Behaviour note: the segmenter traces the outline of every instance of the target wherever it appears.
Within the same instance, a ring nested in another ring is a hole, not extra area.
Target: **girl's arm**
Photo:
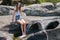
[[[14,11],[12,15],[12,22],[14,22],[15,10]]]

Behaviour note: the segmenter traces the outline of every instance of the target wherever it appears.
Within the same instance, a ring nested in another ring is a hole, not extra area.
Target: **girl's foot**
[[[23,35],[18,38],[23,38],[27,36],[25,35]]]

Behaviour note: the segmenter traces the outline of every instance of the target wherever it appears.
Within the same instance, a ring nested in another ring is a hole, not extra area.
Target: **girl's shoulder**
[[[14,10],[16,10],[16,6],[14,6]]]

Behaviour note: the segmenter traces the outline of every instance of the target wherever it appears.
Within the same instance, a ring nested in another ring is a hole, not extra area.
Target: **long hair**
[[[22,12],[21,8],[21,4],[17,3],[16,6],[16,11],[20,10],[18,11]],[[19,7],[18,8],[18,6],[19,6]]]

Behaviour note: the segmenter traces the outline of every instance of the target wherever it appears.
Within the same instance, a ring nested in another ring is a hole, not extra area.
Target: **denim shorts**
[[[18,15],[15,16],[15,21],[23,19],[22,16]]]

